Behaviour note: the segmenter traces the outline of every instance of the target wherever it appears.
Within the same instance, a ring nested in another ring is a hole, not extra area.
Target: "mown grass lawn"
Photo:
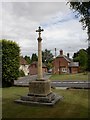
[[[64,99],[53,106],[34,106],[28,105],[28,106],[15,103],[13,101],[21,97],[17,95],[26,95],[28,92],[28,87],[11,87],[9,88],[3,88],[2,93],[3,93],[2,100],[3,98],[2,107],[2,114],[3,118],[88,118],[88,90],[82,89],[69,89],[67,90],[53,89],[54,92],[60,95],[64,96]]]
[[[79,74],[64,74],[56,75],[58,74],[53,75],[48,79],[52,80],[89,80],[89,73],[87,74],[81,73],[77,73]]]

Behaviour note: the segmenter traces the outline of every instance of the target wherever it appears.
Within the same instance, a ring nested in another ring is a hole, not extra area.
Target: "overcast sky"
[[[44,30],[42,33],[42,48],[43,50],[48,49],[54,54],[54,49],[57,48],[57,55],[59,54],[59,50],[62,49],[64,50],[64,54],[65,54],[69,52],[71,57],[75,51],[76,53],[79,49],[84,48],[86,49],[88,45],[87,41],[86,43],[87,36],[86,31],[84,31],[82,30],[82,26],[79,21],[79,18],[76,18],[75,15],[77,13],[73,13],[73,11],[69,9],[69,5],[66,5],[66,2],[4,2],[1,4],[0,2],[0,9],[2,5],[2,9],[0,12],[1,17],[2,15],[2,19],[0,19],[0,29],[2,26],[2,30],[0,30],[0,39],[7,39],[15,41],[18,43],[21,49],[21,55],[25,56],[26,55],[32,56],[30,55],[33,53],[37,53],[38,48],[37,47],[37,41],[38,33],[35,32],[38,27],[41,26]]]

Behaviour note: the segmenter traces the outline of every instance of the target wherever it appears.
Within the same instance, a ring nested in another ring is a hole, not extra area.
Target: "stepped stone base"
[[[58,101],[63,98],[62,96],[58,96],[57,94],[51,92],[51,90],[50,81],[48,80],[34,80],[36,81],[31,81],[29,85],[29,93],[25,96],[21,96],[21,98],[17,100],[15,100],[15,102],[25,104],[30,104],[45,105],[53,105]]]
[[[58,95],[54,93],[50,93],[49,95],[45,97],[37,96],[27,96],[29,95],[25,96],[21,96],[21,99],[15,100],[16,103],[27,104],[40,105],[45,105],[52,106],[53,105],[60,100],[62,100],[63,97],[62,96],[58,96]]]

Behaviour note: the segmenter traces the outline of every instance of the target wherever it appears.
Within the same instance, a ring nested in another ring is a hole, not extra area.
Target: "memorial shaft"
[[[42,46],[41,42],[42,40],[41,35],[41,31],[45,31],[43,29],[42,30],[40,26],[38,30],[35,31],[39,33],[39,36],[37,40],[38,40],[38,80],[41,80],[43,76],[42,75]]]
[[[42,53],[41,49],[42,49],[41,41],[39,39],[38,41],[38,79],[42,79]]]

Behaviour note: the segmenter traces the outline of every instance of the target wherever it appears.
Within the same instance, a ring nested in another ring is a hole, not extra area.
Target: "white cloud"
[[[3,2],[63,2],[68,0],[3,0]]]
[[[87,47],[87,43],[85,41],[87,38],[86,31],[83,31],[81,26],[77,19],[75,19],[74,14],[70,11],[68,6],[65,5],[67,4],[63,2],[59,3],[55,2],[47,3],[48,2],[42,3],[32,3],[24,2],[17,3],[19,2],[14,3],[10,2],[11,3],[3,3],[2,13],[3,23],[3,28],[2,33],[3,38],[4,38],[16,41],[20,46],[21,48],[21,53],[24,55],[31,55],[31,54],[36,52],[37,54],[37,40],[38,34],[34,31],[39,28],[37,27],[40,25],[43,27],[44,31],[42,34],[43,41],[42,42],[43,49],[48,48],[46,49],[51,49],[54,54],[54,48],[56,47],[59,52],[59,49],[62,49],[66,52],[71,52],[71,54],[81,48],[85,48]],[[1,35],[0,38],[2,38]]]

